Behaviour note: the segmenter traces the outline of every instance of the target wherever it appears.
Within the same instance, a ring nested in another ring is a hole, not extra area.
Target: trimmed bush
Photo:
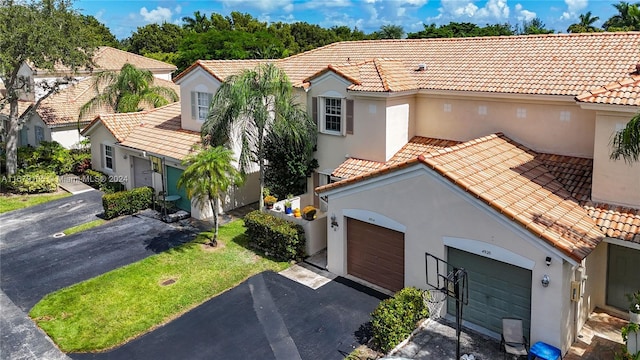
[[[246,215],[244,219],[245,226],[247,229],[246,233],[249,237],[250,241],[254,242],[256,247],[265,252],[266,255],[283,260],[296,260],[300,259],[304,256],[305,242],[304,230],[301,226],[288,221],[257,210]]]
[[[37,170],[33,171],[24,171],[12,176],[2,176],[0,187],[11,192],[31,194],[53,192],[57,190],[58,182],[58,177],[55,172],[44,170]]]
[[[126,191],[122,191],[111,194],[106,194],[102,197],[105,219],[111,219],[123,215],[129,215],[150,207],[152,202],[153,190],[151,187],[142,187]]]
[[[423,300],[422,291],[414,287],[408,287],[399,291],[391,298],[383,300],[374,311],[371,315],[372,319],[373,336],[374,344],[377,348],[386,353],[392,349],[403,340],[410,335],[417,325],[420,320],[428,316],[428,310],[425,305]]]
[[[29,171],[38,170],[44,170],[53,171],[59,175],[71,172],[74,166],[74,160],[69,150],[58,143],[54,141],[50,142],[42,141],[36,148],[28,146],[18,148],[17,157],[18,155],[18,162],[20,167]]]

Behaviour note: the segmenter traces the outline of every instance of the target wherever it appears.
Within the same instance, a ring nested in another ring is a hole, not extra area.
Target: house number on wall
[[[482,253],[487,255],[491,255],[491,251],[487,250],[482,250]]]
[[[370,217],[367,219],[372,222],[375,222],[375,219]]]

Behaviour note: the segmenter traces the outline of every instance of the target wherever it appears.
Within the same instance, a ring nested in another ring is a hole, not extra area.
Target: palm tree
[[[238,150],[238,161],[240,170],[245,174],[257,161],[259,168],[260,195],[264,188],[265,151],[264,146],[267,135],[271,132],[285,134],[293,143],[315,142],[315,126],[305,110],[295,101],[291,85],[285,73],[273,64],[263,64],[252,70],[245,70],[240,74],[229,76],[218,89],[210,105],[209,114],[201,129],[204,144],[214,146],[225,145],[230,148]],[[261,195],[259,208],[263,208],[264,203]]]
[[[212,24],[211,20],[210,20],[203,14],[199,11],[194,11],[194,17],[183,17],[182,20],[184,23],[183,27],[185,29],[193,31],[197,33],[202,33],[206,32],[211,28]]]
[[[585,14],[579,15],[580,22],[573,24],[568,27],[567,32],[574,33],[590,32],[603,31],[592,24],[599,20],[599,16],[592,17],[592,12],[590,11]]]
[[[185,187],[188,197],[192,199],[202,207],[209,201],[212,210],[214,223],[213,230],[213,236],[208,245],[215,247],[217,243],[219,223],[218,218],[218,211],[220,198],[228,189],[232,185],[239,186],[243,183],[244,179],[241,174],[233,164],[234,160],[233,152],[223,147],[215,147],[213,148],[202,148],[197,152],[188,156],[183,160],[182,164],[187,167],[181,176],[178,180],[177,185],[180,188]]]
[[[638,7],[640,3],[631,4],[627,2],[621,1],[617,4],[613,4],[613,5],[619,13],[611,17],[603,24],[603,28],[607,31],[636,30],[640,29],[640,20],[638,12]]]
[[[154,108],[166,105],[172,102],[178,101],[178,96],[173,89],[160,86],[152,86],[155,77],[151,71],[143,69],[139,69],[128,63],[123,66],[119,72],[108,71],[100,72],[95,76],[93,86],[97,95],[80,108],[79,117],[79,121],[87,114],[97,110],[103,107],[109,107],[114,113],[123,113],[134,112],[142,110],[141,105],[146,105]]]
[[[611,159],[617,160],[621,157],[629,164],[640,160],[640,114],[636,114],[627,124],[625,128],[615,133],[611,141],[613,150],[610,156]]]

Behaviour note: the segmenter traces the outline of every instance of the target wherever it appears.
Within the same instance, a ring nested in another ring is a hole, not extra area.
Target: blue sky
[[[233,11],[248,13],[263,21],[272,22],[282,21],[287,22],[304,21],[326,27],[337,25],[355,26],[368,33],[376,30],[386,24],[402,25],[406,32],[420,31],[423,23],[447,24],[452,21],[469,22],[480,24],[508,22],[514,24],[539,16],[549,28],[564,32],[569,25],[575,22],[580,14],[590,11],[601,19],[595,24],[600,25],[616,12],[612,5],[619,1],[597,0],[416,0],[190,0],[185,1],[175,0],[146,1],[126,0],[76,0],[75,7],[82,13],[92,15],[107,25],[118,39],[128,37],[137,27],[151,23],[172,22],[180,25],[182,16],[190,16],[197,10],[208,14],[215,12],[226,15]]]

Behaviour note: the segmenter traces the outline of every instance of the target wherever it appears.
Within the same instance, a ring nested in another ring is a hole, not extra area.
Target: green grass
[[[108,349],[120,344],[176,317],[218,294],[239,284],[250,276],[266,270],[281,271],[290,265],[286,262],[276,262],[259,256],[245,247],[248,241],[244,231],[243,222],[239,220],[220,227],[221,248],[211,251],[204,251],[201,245],[211,233],[203,233],[193,242],[112,271],[97,277],[47,295],[31,310],[30,315],[37,323],[58,345],[64,352],[82,352]],[[175,278],[175,283],[165,286],[160,283]]]
[[[72,194],[65,192],[62,193],[48,194],[15,195],[6,195],[4,194],[0,195],[0,213],[3,213],[36,205],[58,199],[70,196]]]
[[[63,230],[64,235],[70,235],[95,227],[99,226],[106,222],[106,220],[101,219],[97,219],[92,221],[75,226]]]

